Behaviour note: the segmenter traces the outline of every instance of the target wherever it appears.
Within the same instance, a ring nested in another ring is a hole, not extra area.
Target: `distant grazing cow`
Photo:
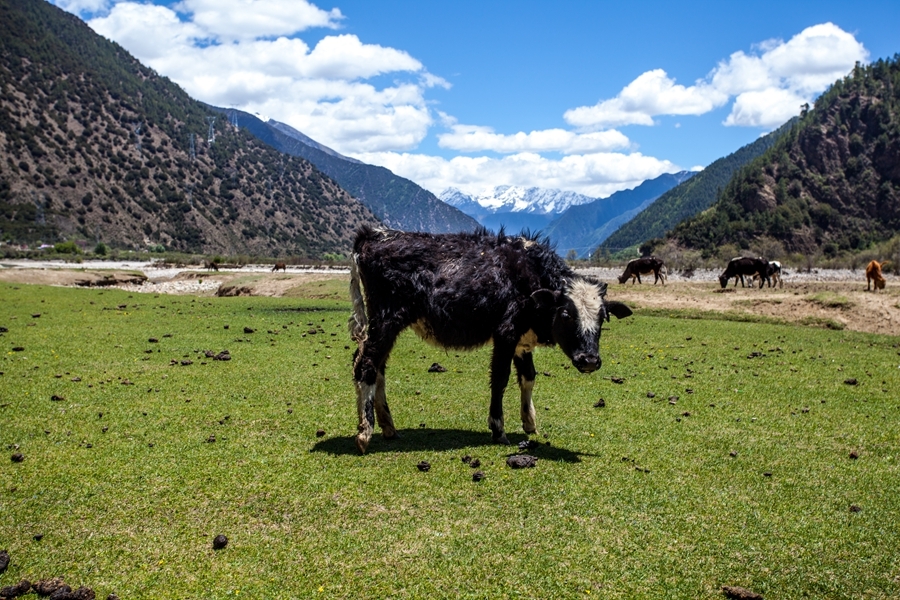
[[[783,288],[782,269],[780,261],[769,261],[767,267],[767,273],[770,279],[770,287],[775,287],[776,283]],[[759,274],[755,274],[751,277],[750,284],[752,286],[758,278],[761,279]]]
[[[618,277],[619,284],[625,284],[630,277],[634,285],[635,278],[639,284],[641,282],[640,275],[652,273],[655,275],[654,285],[661,280],[665,286],[667,271],[663,261],[652,256],[631,260],[627,265],[622,275]]]
[[[207,270],[208,271],[212,270],[217,271],[219,270],[218,265],[218,264],[212,261],[208,261],[205,265]]]
[[[771,281],[768,274],[768,261],[761,257],[756,258],[744,257],[737,257],[732,259],[728,264],[725,271],[720,275],[719,280],[722,288],[726,288],[729,280],[733,277],[735,278],[735,288],[739,277],[742,287],[745,287],[744,275],[749,276],[756,274],[761,275],[760,288],[763,286],[763,280],[771,285]]]
[[[866,266],[867,290],[870,290],[873,282],[875,290],[884,289],[886,281],[882,274],[881,268],[884,263],[880,263],[874,260],[873,260]]]
[[[286,263],[282,262],[276,262],[272,270],[272,272],[274,272],[280,269],[281,270],[286,273]]]
[[[373,433],[376,418],[385,438],[398,436],[385,395],[385,364],[399,333],[410,326],[423,339],[442,348],[468,350],[493,342],[490,376],[491,397],[488,424],[494,442],[508,444],[504,428],[502,398],[514,364],[521,396],[521,417],[525,433],[536,433],[532,394],[536,373],[531,354],[536,347],[558,345],[580,372],[589,373],[601,368],[599,341],[602,324],[611,314],[621,319],[633,314],[625,304],[606,300],[607,284],[575,274],[544,240],[536,236],[514,237],[482,231],[442,235],[361,228],[355,237],[350,286],[353,311],[350,321],[351,338],[358,344],[353,363],[359,421],[356,445],[364,454]]]

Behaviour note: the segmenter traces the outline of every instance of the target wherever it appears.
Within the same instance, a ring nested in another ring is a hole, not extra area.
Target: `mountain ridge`
[[[329,253],[349,253],[357,225],[378,223],[378,218],[307,161],[282,154],[220,120],[210,126],[211,112],[176,85],[145,66],[118,45],[97,35],[82,20],[42,0],[0,0],[0,220],[0,238],[8,242],[26,243],[81,238],[123,248],[159,246],[190,252],[320,257]]]

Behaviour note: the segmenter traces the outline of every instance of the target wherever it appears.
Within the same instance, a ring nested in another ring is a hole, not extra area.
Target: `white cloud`
[[[410,179],[436,194],[449,187],[455,187],[469,193],[477,193],[500,182],[510,182],[521,186],[571,190],[593,197],[605,197],[616,191],[635,187],[645,180],[680,170],[670,162],[636,153],[599,153],[566,156],[559,160],[552,160],[533,153],[521,153],[499,158],[457,156],[449,160],[439,157],[405,153],[384,152],[356,154],[354,157],[365,162],[383,166],[397,174]]]
[[[746,92],[737,96],[730,113],[724,122],[725,125],[755,126],[770,129],[776,128],[798,114],[801,106],[807,99],[791,91],[777,88],[768,88],[763,90]]]
[[[337,28],[344,17],[338,8],[326,12],[305,0],[184,0],[174,6],[178,12],[191,14],[193,23],[208,32],[210,36],[224,41],[257,39],[255,38],[283,36],[317,27]]]
[[[578,107],[565,112],[564,117],[571,125],[587,129],[598,129],[632,124],[653,125],[655,115],[701,115],[726,104],[733,97],[733,108],[724,125],[775,127],[798,113],[800,104],[811,101],[829,85],[849,72],[857,61],[866,61],[869,53],[853,36],[830,22],[807,28],[786,42],[779,40],[767,40],[756,46],[756,55],[738,51],[720,63],[703,79],[690,86],[678,85],[661,69],[645,72],[629,84],[614,98],[600,101],[596,105]]]
[[[703,83],[688,87],[676,84],[662,69],[656,69],[642,74],[622,90],[615,98],[603,101],[591,107],[579,107],[565,112],[564,117],[567,122],[577,127],[596,128],[634,124],[643,125],[653,125],[653,116],[664,114],[679,115],[698,115],[703,114],[725,103],[728,97],[715,89]]]
[[[615,130],[581,134],[561,129],[551,129],[508,135],[495,133],[492,128],[486,127],[462,125],[452,125],[451,132],[438,135],[439,146],[464,152],[491,151],[501,153],[539,152],[586,153],[628,148],[631,144],[626,136]]]

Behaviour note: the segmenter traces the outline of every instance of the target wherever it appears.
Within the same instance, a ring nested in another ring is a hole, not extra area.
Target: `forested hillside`
[[[683,220],[696,215],[710,207],[733,176],[740,168],[765,152],[790,128],[792,121],[777,130],[768,134],[728,155],[715,161],[691,178],[668,191],[632,219],[619,228],[600,245],[600,250],[614,252],[643,244],[649,240],[661,237]]]
[[[770,150],[740,171],[727,185],[717,203],[708,211],[677,226],[669,237],[678,244],[710,253],[725,243],[747,248],[751,240],[767,238],[780,245],[787,251],[808,254],[823,251],[826,256],[863,249],[875,242],[886,240],[900,232],[900,54],[891,59],[881,60],[866,66],[858,65],[851,74],[835,83]]]
[[[0,0],[0,238],[11,243],[54,242],[69,238],[103,242],[119,248],[142,248],[155,245],[187,251],[313,256],[348,251],[357,224],[378,222],[373,214],[305,160],[280,153],[245,132],[234,130],[220,114],[210,128],[215,113],[191,98],[176,85],[142,65],[119,46],[100,37],[77,18],[41,0]]]

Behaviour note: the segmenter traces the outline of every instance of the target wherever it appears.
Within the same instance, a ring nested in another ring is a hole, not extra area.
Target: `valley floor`
[[[889,274],[886,289],[875,292],[867,291],[864,273],[860,270],[814,270],[808,273],[791,271],[784,275],[784,287],[759,289],[730,285],[724,291],[720,288],[715,271],[697,271],[689,279],[673,272],[666,285],[653,285],[651,276],[638,285],[617,283],[621,269],[592,268],[583,271],[610,283],[609,297],[623,301],[639,311],[673,310],[726,313],[735,318],[748,315],[794,323],[900,336],[900,284]],[[311,285],[331,282],[324,291],[331,297],[341,297],[342,281],[349,280],[349,273],[342,269],[323,269],[289,266],[286,272],[272,272],[270,265],[254,265],[210,271],[195,267],[183,267],[136,262],[100,262],[75,264],[59,262],[5,261],[0,264],[0,280],[14,283],[70,286],[79,285],[108,285],[134,292],[164,294],[281,296],[309,295]],[[142,283],[125,277],[120,272],[146,276]]]

